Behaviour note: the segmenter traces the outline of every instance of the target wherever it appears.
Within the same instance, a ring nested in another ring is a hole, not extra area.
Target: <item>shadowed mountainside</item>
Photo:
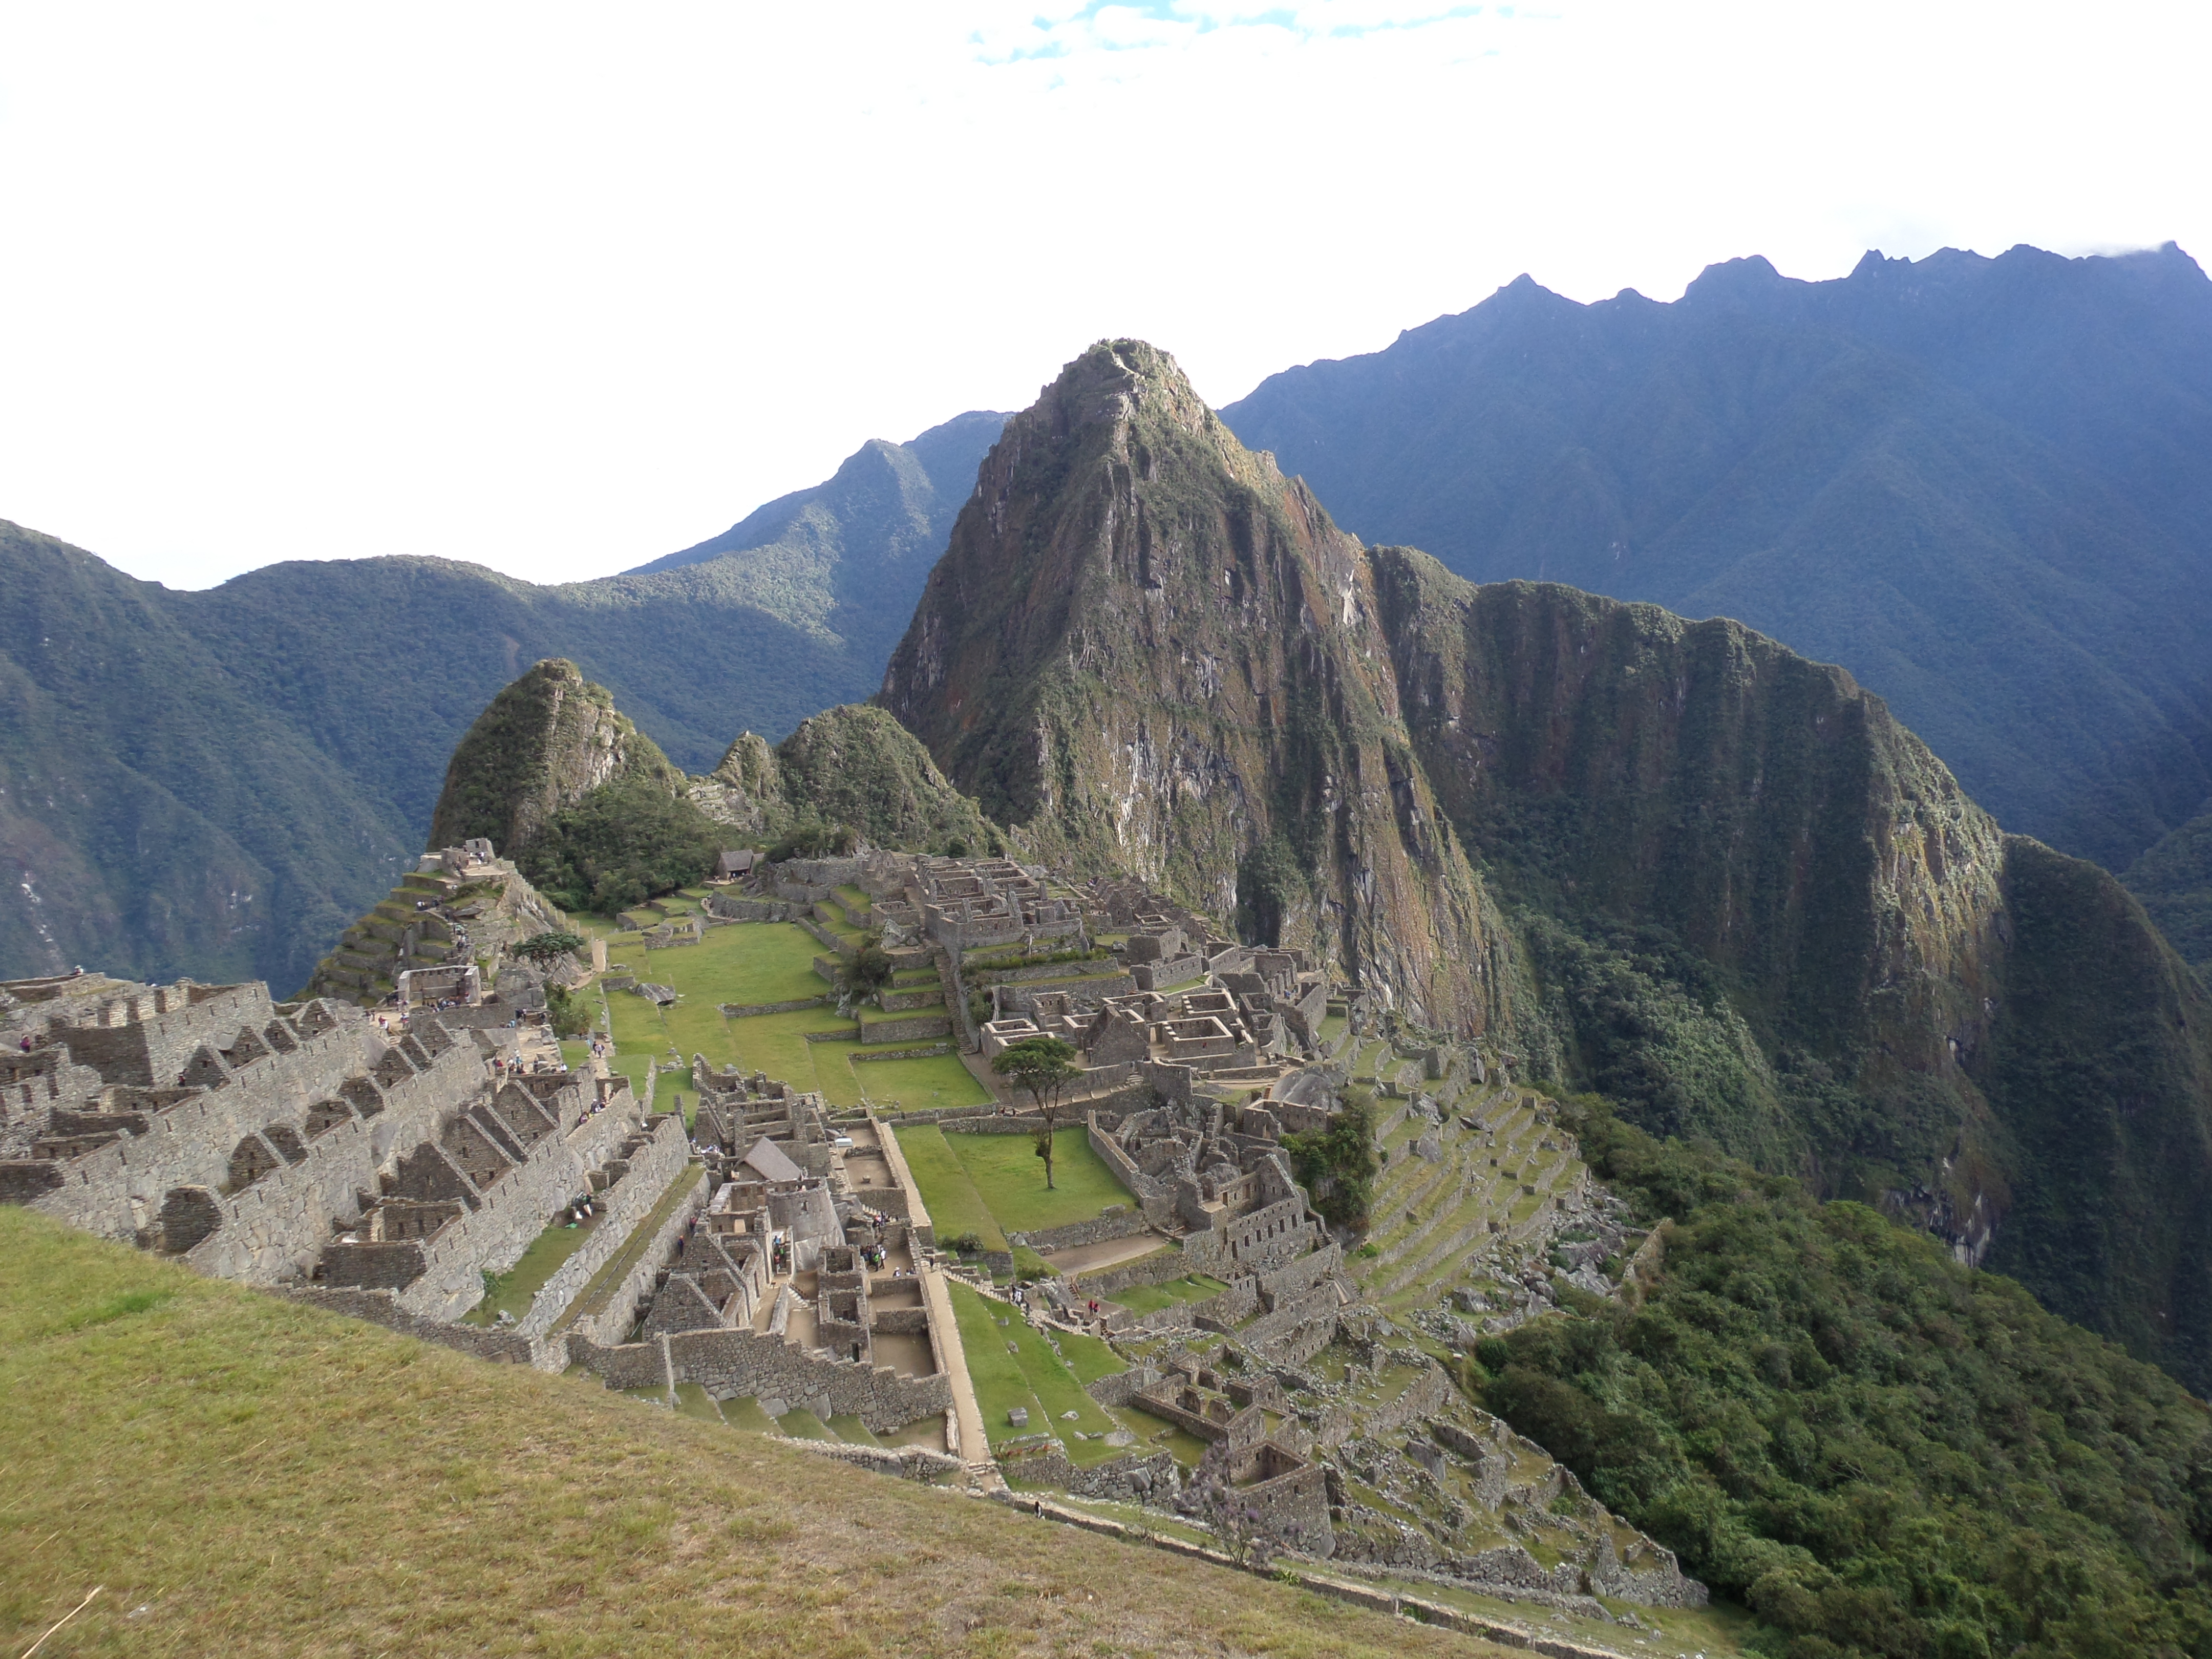
[[[1471,310],[1407,331],[1384,352],[1285,371],[1222,413],[1241,438],[1308,478],[1345,524],[1371,540],[1417,544],[1469,580],[1546,579],[1698,617],[1730,615],[1877,688],[2007,826],[2120,869],[2212,794],[2212,283],[2171,244],[2154,252],[2071,260],[2021,246],[1994,260],[1948,250],[1916,263],[1869,253],[1848,279],[1796,283],[1756,258],[1712,266],[1671,306],[1632,293],[1583,307],[1522,278]]]

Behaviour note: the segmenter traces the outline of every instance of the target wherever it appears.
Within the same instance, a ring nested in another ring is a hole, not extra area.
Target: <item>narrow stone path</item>
[[[1004,1484],[989,1449],[984,1423],[970,1379],[957,1324],[940,1268],[925,1263],[918,1271],[930,1311],[929,1322],[934,1334],[941,1334],[945,1352],[936,1356],[939,1364],[950,1378],[958,1431],[961,1457],[968,1468],[970,1486],[989,1491]]]

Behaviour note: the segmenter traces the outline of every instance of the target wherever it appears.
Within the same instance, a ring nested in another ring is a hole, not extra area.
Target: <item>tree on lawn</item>
[[[546,932],[527,938],[512,947],[513,954],[543,967],[558,957],[582,950],[587,942],[584,938],[565,932]]]
[[[1078,1050],[1060,1038],[1041,1036],[1011,1043],[991,1060],[993,1070],[1030,1094],[1042,1121],[1036,1139],[1036,1155],[1044,1161],[1048,1189],[1054,1189],[1054,1141],[1060,1092],[1066,1083],[1082,1073],[1073,1062]]]
[[[839,966],[836,975],[841,994],[840,1012],[849,1012],[852,1007],[871,996],[877,996],[893,981],[894,965],[876,937],[864,939],[851,957]]]

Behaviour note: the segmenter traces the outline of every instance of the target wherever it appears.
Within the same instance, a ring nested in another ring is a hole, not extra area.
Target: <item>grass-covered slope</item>
[[[1747,1599],[1768,1626],[1760,1644],[1792,1659],[2020,1655],[2025,1659],[2212,1653],[2212,1413],[2161,1372],[2047,1313],[2013,1281],[1957,1266],[1936,1242],[1853,1203],[1813,1204],[1794,1183],[1642,1134],[1587,1097],[1570,1109],[1592,1168],[1665,1231],[1663,1264],[1635,1308],[1568,1294],[1583,1311],[1547,1317],[1479,1344],[1469,1376],[1487,1404],[1574,1468],[1597,1497],[1681,1553],[1683,1567],[1724,1594]]]
[[[0,1644],[18,1654],[98,1586],[101,1593],[41,1650],[59,1654],[661,1654],[754,1652],[815,1656],[1071,1653],[1389,1655],[1497,1652],[1482,1643],[1355,1612],[1285,1587],[1041,1523],[992,1504],[888,1479],[562,1379],[481,1363],[368,1326],[292,1305],[67,1230],[21,1208],[0,1207]]]
[[[2021,246],[1991,260],[1950,249],[1915,263],[1870,255],[1847,279],[1787,282],[1761,258],[1713,266],[1671,305],[1630,294],[1583,307],[1521,279],[1471,310],[1409,331],[1384,352],[1285,371],[1222,413],[1240,438],[1308,479],[1342,523],[1369,540],[1419,545],[1471,580],[1553,580],[1698,617],[1735,617],[1813,658],[1840,663],[1883,696],[2006,826],[2120,868],[2212,793],[2212,283],[2171,245],[2154,252],[2069,260]]]

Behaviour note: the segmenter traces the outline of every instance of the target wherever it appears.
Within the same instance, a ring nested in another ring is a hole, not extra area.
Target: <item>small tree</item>
[[[1036,1133],[1036,1155],[1044,1162],[1048,1189],[1054,1189],[1054,1143],[1060,1092],[1066,1083],[1082,1073],[1073,1062],[1078,1051],[1070,1044],[1056,1037],[1041,1036],[1011,1043],[991,1060],[993,1070],[1030,1094],[1042,1121]]]
[[[877,939],[868,938],[860,944],[854,956],[842,963],[838,969],[838,981],[842,1005],[848,1009],[870,996],[878,995],[893,981],[894,965]]]
[[[543,967],[560,956],[580,951],[587,944],[585,939],[567,932],[544,932],[525,939],[512,947],[513,954]]]

